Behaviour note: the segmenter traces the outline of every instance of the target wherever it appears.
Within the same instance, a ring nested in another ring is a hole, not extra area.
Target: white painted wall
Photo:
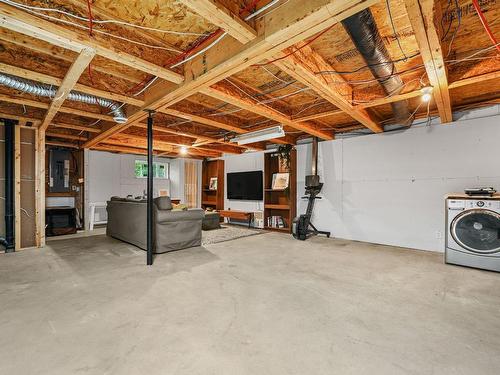
[[[223,158],[225,167],[225,195],[224,208],[227,209],[249,211],[259,211],[263,210],[263,201],[229,200],[227,197],[227,173],[264,170],[264,157],[262,152],[254,152],[250,153],[246,153],[238,155],[230,154],[225,154]]]
[[[363,136],[320,143],[318,171],[324,184],[322,195],[324,199],[316,201],[313,222],[319,230],[331,230],[334,237],[435,251],[444,251],[444,195],[451,192],[463,192],[465,187],[492,186],[500,191],[500,115],[460,121],[446,125],[412,127],[408,131]],[[298,198],[304,193],[305,174],[310,174],[311,156],[311,145],[298,145]],[[304,213],[308,202],[298,199],[298,213]]]
[[[87,224],[89,215],[89,202],[104,202],[113,196],[119,196],[124,197],[128,195],[138,196],[142,195],[147,183],[146,179],[135,178],[135,160],[146,160],[146,156],[125,154],[118,154],[106,152],[90,150],[85,152],[85,205]],[[154,183],[155,193],[155,197],[160,189],[169,189],[171,198],[178,198],[184,201],[184,159],[153,158],[155,162],[165,162],[170,164],[170,180],[162,179],[155,179]]]

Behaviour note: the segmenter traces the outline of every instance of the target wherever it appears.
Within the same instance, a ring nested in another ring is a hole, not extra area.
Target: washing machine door
[[[461,247],[475,253],[482,254],[487,254],[500,253],[500,214],[490,210],[482,209],[471,209],[463,212],[455,217],[451,224],[450,230],[453,238]]]

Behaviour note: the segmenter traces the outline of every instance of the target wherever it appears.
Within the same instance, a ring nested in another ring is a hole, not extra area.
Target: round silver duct
[[[58,88],[51,85],[44,84],[5,74],[0,73],[0,84],[10,88],[30,94],[38,96],[53,98],[55,97]],[[128,120],[122,109],[122,105],[107,99],[75,91],[71,91],[66,99],[73,101],[76,101],[88,104],[97,105],[109,109],[113,116],[114,121],[118,123],[124,123]]]

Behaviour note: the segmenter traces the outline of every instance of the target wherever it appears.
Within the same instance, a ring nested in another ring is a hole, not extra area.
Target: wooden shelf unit
[[[224,210],[224,175],[225,177],[224,168],[224,160],[209,160],[203,162],[202,171],[202,209],[210,208],[217,210]],[[217,190],[209,190],[210,178],[217,177]]]
[[[278,154],[274,152],[264,154],[264,221],[265,229],[273,230],[283,232],[291,232],[291,224],[296,215],[296,186],[297,180],[296,169],[297,159],[296,150],[291,151],[290,169],[288,170]],[[287,171],[290,174],[289,179],[289,188],[284,190],[273,190],[272,185],[273,173],[286,173]],[[268,227],[267,222],[269,216],[282,216],[286,228],[282,228]]]

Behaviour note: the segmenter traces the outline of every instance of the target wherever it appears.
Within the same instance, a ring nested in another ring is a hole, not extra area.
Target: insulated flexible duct
[[[399,76],[395,75],[396,71],[395,66],[383,42],[370,9],[366,9],[351,16],[341,22],[370,69],[374,77],[378,79],[384,90],[387,95],[394,95],[399,93],[403,86],[403,83]],[[399,123],[406,125],[411,119],[407,101],[400,101],[391,103],[395,120]]]
[[[0,73],[0,84],[8,87],[17,90],[33,95],[54,98],[57,92],[57,87],[24,79],[22,78]],[[98,105],[103,107],[109,109],[113,116],[114,121],[118,123],[124,123],[128,120],[122,109],[122,105],[106,99],[83,93],[76,91],[71,91],[67,98],[68,100],[81,102],[87,104]]]

